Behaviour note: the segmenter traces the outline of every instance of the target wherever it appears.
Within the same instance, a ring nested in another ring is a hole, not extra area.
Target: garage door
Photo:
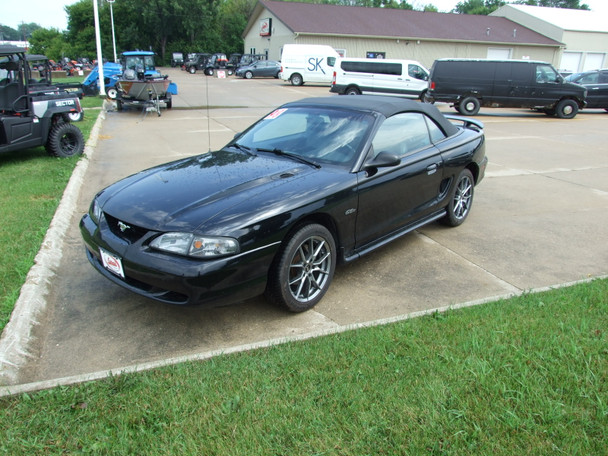
[[[605,54],[601,53],[587,53],[585,57],[584,68],[583,66],[582,71],[586,71],[590,70],[599,69],[603,67],[604,57],[605,59]]]
[[[511,49],[507,48],[488,48],[487,57],[489,59],[502,60],[506,60],[511,58]]]
[[[582,52],[564,52],[562,56],[561,63],[558,69],[562,71],[574,72],[578,72],[580,63],[582,58]]]

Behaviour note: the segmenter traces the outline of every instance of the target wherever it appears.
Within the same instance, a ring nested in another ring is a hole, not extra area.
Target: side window
[[[551,66],[547,65],[538,65],[536,68],[536,82],[541,83],[556,82],[558,79],[557,74]]]
[[[395,155],[401,158],[414,153],[432,144],[429,134],[429,130],[424,115],[420,113],[400,113],[386,119],[377,132],[372,143],[375,156],[381,152],[387,152]]]
[[[605,84],[608,83],[608,72],[601,72],[599,78],[599,83]]]
[[[425,116],[426,121],[429,131],[430,136],[433,143],[437,143],[447,137],[444,132],[440,129],[434,121],[429,118]]]
[[[427,76],[426,72],[419,66],[417,65],[409,64],[408,67],[408,75],[413,78],[421,80],[426,80]]]
[[[583,84],[594,84],[598,83],[598,79],[599,75],[598,73],[591,73],[582,77],[578,82],[578,83]]]

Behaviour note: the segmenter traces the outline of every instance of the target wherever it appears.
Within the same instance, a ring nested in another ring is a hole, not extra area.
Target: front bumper
[[[98,226],[87,213],[81,220],[80,228],[86,248],[87,258],[94,268],[109,280],[131,291],[151,299],[171,304],[183,305],[206,304],[211,306],[229,304],[256,296],[264,292],[269,269],[279,244],[273,244],[232,257],[209,260],[195,259],[158,252],[146,246],[151,236],[145,236],[134,242],[130,242],[115,235],[103,220]],[[124,279],[106,269],[102,263],[100,248],[121,259],[124,275]]]

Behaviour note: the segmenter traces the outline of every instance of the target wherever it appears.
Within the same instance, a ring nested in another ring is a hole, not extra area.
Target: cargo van
[[[330,92],[351,95],[366,94],[389,95],[422,99],[428,88],[429,71],[418,62],[409,60],[385,59],[373,59],[353,58],[351,59],[339,59],[334,66],[333,78]]]
[[[481,107],[514,107],[531,108],[543,111],[548,115],[554,115],[560,118],[570,119],[576,116],[577,112],[585,106],[586,89],[580,85],[566,82],[553,66],[546,62],[522,60],[439,59],[434,62],[430,74],[429,88],[424,101],[450,103],[463,115],[476,115]]]
[[[282,66],[280,76],[283,80],[291,82],[292,85],[299,86],[308,82],[330,84],[333,76],[333,67],[336,61],[340,56],[336,50],[330,46],[326,45],[292,44],[286,44],[283,48],[281,59]]]

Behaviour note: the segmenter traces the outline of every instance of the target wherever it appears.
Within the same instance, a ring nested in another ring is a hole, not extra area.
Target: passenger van
[[[390,95],[412,98],[423,98],[428,88],[429,71],[416,61],[410,60],[382,59],[339,59],[334,67],[334,76],[329,91],[345,95],[359,95],[363,94]]]
[[[351,95],[365,94],[390,95],[422,99],[427,90],[429,74],[428,70],[416,61],[391,59],[370,59],[356,58],[348,59],[344,58],[337,61],[334,68],[332,84],[329,92]]]
[[[585,88],[577,84],[566,82],[553,66],[546,62],[522,60],[439,59],[435,61],[431,69],[429,87],[424,101],[450,103],[463,115],[476,115],[482,107],[517,107],[538,109],[549,115],[554,115],[560,118],[570,119],[576,116],[578,110],[584,107],[587,92]]]
[[[282,66],[280,76],[284,81],[288,81],[296,87],[308,82],[315,83],[324,83],[328,85],[332,82],[333,68],[336,60],[340,57],[337,51],[330,46],[326,45],[292,44],[286,44],[283,48],[281,59]]]

